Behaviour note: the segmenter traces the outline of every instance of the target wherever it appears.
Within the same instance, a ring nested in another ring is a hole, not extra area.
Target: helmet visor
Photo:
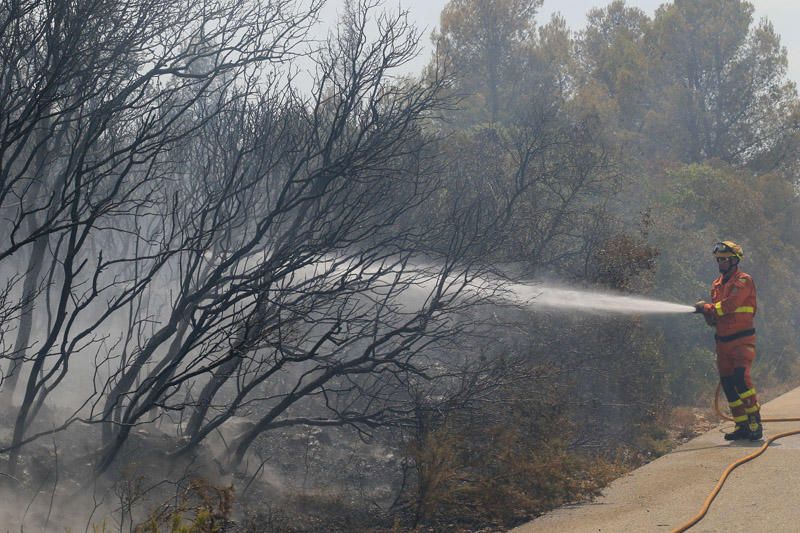
[[[722,241],[716,243],[714,248],[713,255],[717,257],[735,257],[742,259],[743,255],[742,250],[740,246],[730,241]]]
[[[735,251],[728,246],[728,245],[723,242],[719,242],[715,244],[713,251],[714,254],[728,254],[735,255]]]

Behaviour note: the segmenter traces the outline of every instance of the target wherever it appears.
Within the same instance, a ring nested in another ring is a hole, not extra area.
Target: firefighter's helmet
[[[743,260],[743,250],[741,246],[732,241],[720,241],[715,244],[713,251],[714,257],[737,257],[739,260]]]

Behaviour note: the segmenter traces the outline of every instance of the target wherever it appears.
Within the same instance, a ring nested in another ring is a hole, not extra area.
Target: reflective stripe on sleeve
[[[735,313],[754,313],[755,311],[754,307],[750,306],[741,306],[732,311]],[[722,302],[718,302],[714,304],[714,307],[718,316],[723,316],[724,314],[722,307]]]

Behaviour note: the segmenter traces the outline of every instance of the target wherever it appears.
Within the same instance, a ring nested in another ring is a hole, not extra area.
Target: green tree
[[[628,130],[639,131],[650,105],[648,90],[651,85],[649,77],[649,59],[645,44],[645,37],[651,21],[641,9],[626,6],[624,0],[616,0],[604,8],[594,8],[588,14],[586,28],[578,38],[579,58],[583,73],[582,92],[599,91],[616,112],[619,126]]]
[[[771,23],[765,19],[753,25],[753,4],[740,0],[678,0],[658,8],[646,39],[653,82],[653,110],[647,118],[650,147],[655,153],[685,162],[698,162],[715,157],[731,164],[743,164],[770,150],[794,129],[790,111],[796,96],[795,85],[786,78],[787,54]]]
[[[742,244],[745,250],[744,270],[753,275],[758,290],[759,308],[756,319],[758,334],[758,361],[755,368],[756,380],[762,384],[782,380],[796,371],[797,350],[795,339],[798,317],[792,305],[800,296],[792,259],[798,254],[798,238],[786,232],[796,223],[800,206],[791,184],[775,173],[754,176],[750,171],[736,169],[723,163],[677,166],[666,171],[653,193],[653,202],[660,207],[654,214],[652,241],[662,253],[656,273],[656,294],[669,300],[691,302],[699,298],[708,298],[711,281],[718,275],[709,250],[715,241],[729,237]],[[711,333],[700,321],[673,322],[664,329],[670,357],[666,357],[674,395],[690,401],[699,394],[693,387],[709,385],[703,375],[714,376]],[[699,350],[704,350],[709,359],[698,365]]]
[[[456,91],[463,95],[477,96],[485,102],[489,121],[497,121],[506,89],[517,74],[524,48],[535,33],[535,15],[544,0],[451,0],[442,11],[440,22],[440,32],[433,37],[439,58],[449,67],[453,75]]]

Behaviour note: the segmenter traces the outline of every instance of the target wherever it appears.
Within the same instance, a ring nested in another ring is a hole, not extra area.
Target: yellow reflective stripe
[[[745,408],[745,412],[748,414],[751,414],[759,412],[760,408],[761,407],[757,404],[751,407]]]
[[[748,421],[748,417],[747,415],[743,415],[741,416],[735,416],[733,420],[738,423],[741,422],[746,422]]]
[[[743,404],[743,401],[740,399],[738,399],[732,402],[729,402],[729,406],[733,408],[733,407],[737,407]]]
[[[755,395],[756,393],[755,387],[750,389],[740,394],[739,395],[742,400],[750,397]]]
[[[754,313],[755,311],[754,306],[741,306],[732,311],[735,313]],[[722,302],[718,302],[713,305],[719,317],[724,315],[722,308]]]

